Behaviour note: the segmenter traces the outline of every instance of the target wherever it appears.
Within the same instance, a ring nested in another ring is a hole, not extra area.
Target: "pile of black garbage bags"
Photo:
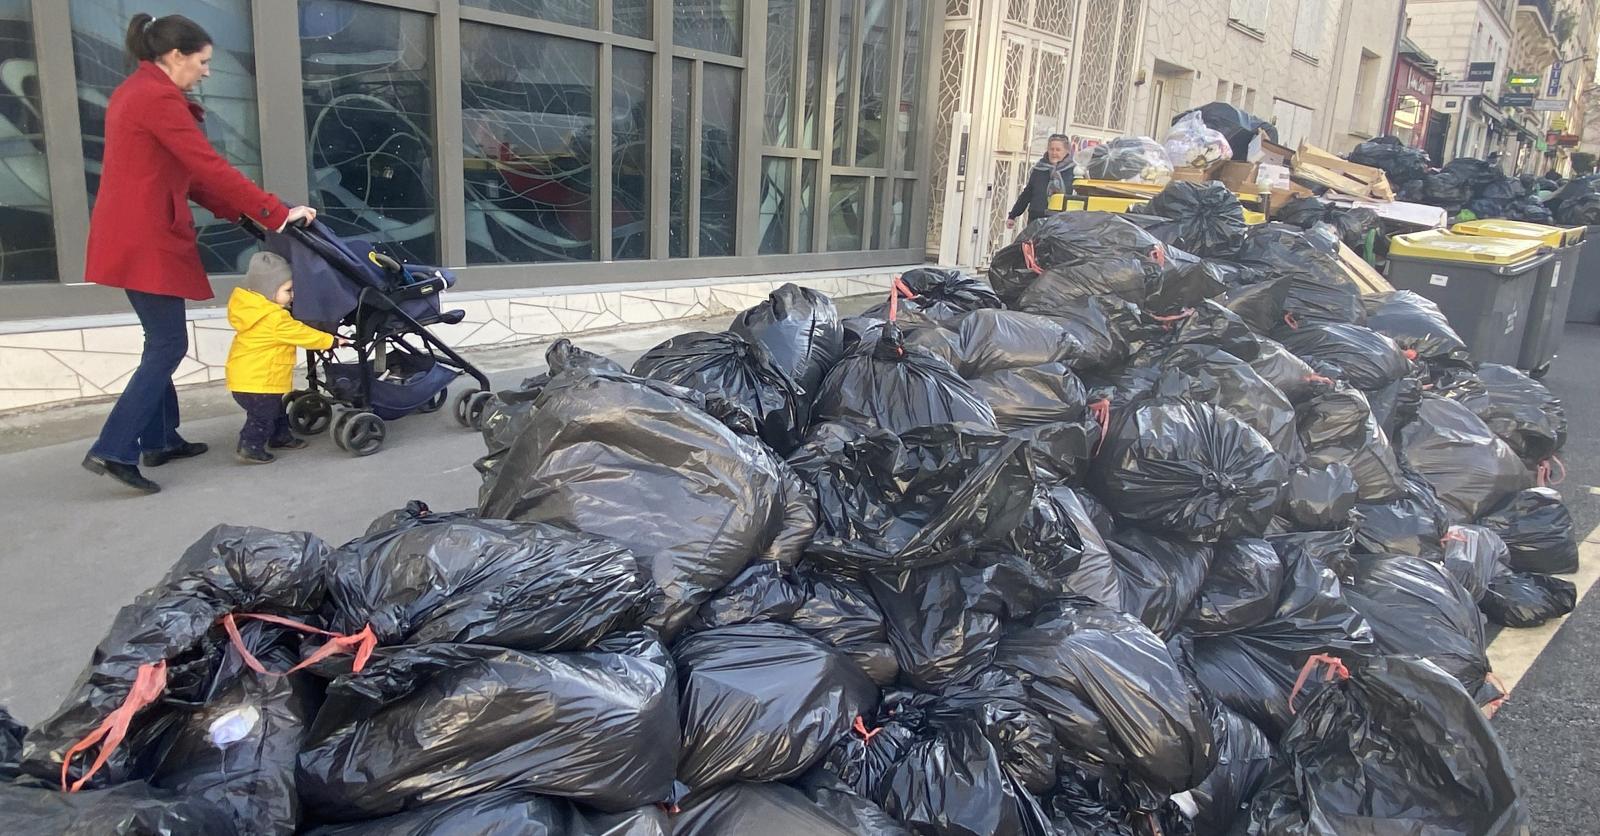
[[[1352,162],[1382,169],[1399,200],[1442,207],[1453,216],[1466,209],[1479,219],[1500,218],[1536,223],[1568,223],[1566,219],[1553,214],[1554,205],[1547,205],[1539,197],[1540,192],[1556,190],[1557,184],[1527,176],[1515,177],[1504,174],[1498,166],[1478,158],[1460,157],[1447,162],[1441,170],[1431,170],[1424,151],[1403,144],[1397,137],[1383,136],[1359,144],[1347,157]]]
[[[675,336],[627,368],[561,340],[547,352],[549,371],[498,397],[485,416],[479,507],[440,513],[418,502],[374,521],[366,535],[336,548],[311,535],[219,526],[187,551],[166,578],[121,612],[61,708],[30,730],[0,718],[0,817],[7,833],[314,834],[934,834],[938,835],[1500,833],[1525,822],[1516,778],[1486,716],[1503,700],[1485,652],[1485,623],[1531,626],[1572,609],[1577,551],[1570,516],[1543,480],[1565,438],[1562,404],[1542,385],[1507,367],[1477,364],[1434,305],[1406,291],[1364,298],[1339,270],[1327,230],[1248,228],[1224,189],[1176,183],[1139,218],[1073,212],[1034,222],[995,256],[988,280],[932,267],[907,272],[879,307],[843,319],[827,296],[789,284],[718,332]]]

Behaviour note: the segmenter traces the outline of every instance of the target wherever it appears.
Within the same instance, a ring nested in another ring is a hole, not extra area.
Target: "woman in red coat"
[[[315,218],[310,207],[289,208],[236,171],[214,150],[199,125],[204,111],[185,95],[209,74],[213,40],[196,22],[175,14],[158,19],[139,13],[130,22],[125,47],[138,68],[112,94],[106,114],[103,171],[90,225],[86,266],[87,281],[124,289],[145,333],[142,357],[83,465],[144,493],[155,493],[160,486],[141,475],[139,463],[151,467],[204,453],[207,445],[185,441],[178,433],[178,402],[172,378],[188,349],[185,300],[207,300],[214,296],[201,263],[190,199],[224,220],[250,219],[265,228],[280,230],[291,221]]]

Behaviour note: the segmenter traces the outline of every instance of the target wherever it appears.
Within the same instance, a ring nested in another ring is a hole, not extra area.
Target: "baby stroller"
[[[291,226],[282,233],[269,232],[247,221],[245,227],[264,241],[268,249],[289,261],[294,277],[293,313],[298,320],[330,333],[343,333],[353,344],[347,349],[307,352],[308,388],[286,395],[287,416],[293,431],[308,436],[330,430],[337,446],[358,457],[380,450],[386,438],[386,423],[414,413],[434,413],[448,401],[450,384],[463,373],[476,380],[477,388],[462,392],[456,402],[457,421],[470,428],[491,396],[489,378],[429,331],[430,324],[458,324],[465,314],[460,310],[441,312],[439,292],[453,285],[455,276],[439,268],[400,264],[359,239],[342,239],[320,222]],[[338,352],[355,352],[355,362],[343,362]]]

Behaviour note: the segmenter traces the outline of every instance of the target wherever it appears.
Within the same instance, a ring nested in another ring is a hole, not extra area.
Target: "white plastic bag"
[[[1232,159],[1232,149],[1224,135],[1206,125],[1199,111],[1194,111],[1181,118],[1168,134],[1164,143],[1164,148],[1171,164],[1175,167],[1204,168],[1216,162]]]

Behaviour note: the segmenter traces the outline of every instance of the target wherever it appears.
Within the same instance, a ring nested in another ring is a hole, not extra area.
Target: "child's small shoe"
[[[284,441],[269,441],[268,448],[276,450],[296,450],[303,449],[309,446],[309,442],[303,438],[297,437],[292,437]]]
[[[261,449],[256,449],[252,450],[241,445],[237,448],[236,455],[239,461],[246,464],[267,464],[275,461],[275,456]]]

